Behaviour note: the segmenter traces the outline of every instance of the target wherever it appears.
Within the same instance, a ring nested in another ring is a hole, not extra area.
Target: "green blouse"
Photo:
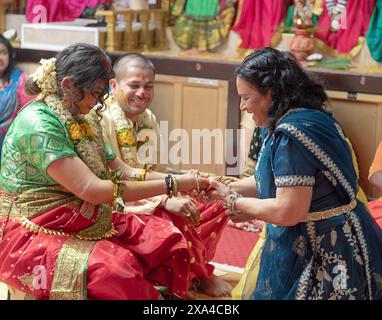
[[[54,161],[66,157],[74,157],[78,156],[76,152],[72,141],[65,126],[56,114],[49,107],[42,103],[34,103],[21,111],[11,125],[4,140],[1,163],[1,186],[3,190],[8,193],[17,193],[34,188],[49,186],[58,186],[57,182],[48,175],[46,169]],[[115,159],[115,155],[110,147],[105,146],[108,161]]]
[[[210,1],[202,0],[188,0],[186,4],[185,13],[186,15],[191,16],[195,18],[211,18],[217,15],[219,7],[218,0],[208,0]]]

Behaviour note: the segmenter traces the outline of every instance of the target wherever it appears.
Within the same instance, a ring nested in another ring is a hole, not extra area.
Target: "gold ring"
[[[184,214],[186,217],[190,217],[191,215],[191,213],[189,212],[184,212]]]

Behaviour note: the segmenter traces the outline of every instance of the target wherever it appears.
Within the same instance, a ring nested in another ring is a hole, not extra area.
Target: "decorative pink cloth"
[[[370,201],[369,204],[369,209],[373,217],[377,223],[381,228],[382,230],[382,203],[381,199],[376,199],[378,200]]]
[[[45,7],[47,16],[47,22],[57,22],[72,21],[80,17],[86,7],[95,8],[102,4],[109,4],[111,0],[64,0],[28,0],[26,8],[26,15],[27,21],[31,23],[35,21],[36,17],[41,14],[41,9],[36,6],[41,6]]]
[[[324,3],[323,6],[324,10],[317,26],[319,30],[315,33],[315,37],[323,41],[325,44],[334,49],[339,53],[347,54],[358,44],[360,37],[365,37],[367,32],[372,14],[375,7],[375,0],[348,0],[346,11],[346,29],[345,25],[337,31],[330,31],[331,19]]]
[[[286,13],[286,7],[284,1],[276,0],[241,0],[238,17],[232,31],[236,32],[240,35],[242,42],[240,45],[240,49],[255,49],[263,47],[270,46],[272,38],[281,22],[285,19]]]

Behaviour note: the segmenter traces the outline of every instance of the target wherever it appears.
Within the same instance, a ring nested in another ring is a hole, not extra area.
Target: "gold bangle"
[[[147,180],[146,179],[147,172],[151,172],[152,170],[152,168],[153,166],[146,163],[145,163],[143,168],[144,170],[143,177],[143,181]]]
[[[113,181],[113,197],[112,208],[115,209],[117,208],[117,200],[121,195],[121,187],[120,183],[116,182],[115,184]]]
[[[117,207],[116,206],[116,199],[121,196],[121,187],[119,181],[122,176],[123,175],[121,170],[118,169],[112,172],[111,180],[113,184],[113,208]]]
[[[178,193],[178,181],[174,175],[173,177],[174,186],[173,190],[174,190],[173,192],[175,197],[177,197]]]
[[[200,189],[200,185],[198,177],[198,175],[196,172],[194,175],[196,183],[196,189],[198,194],[199,194],[201,190]]]
[[[118,198],[120,188],[119,183],[113,183],[113,199],[116,200],[114,199]]]

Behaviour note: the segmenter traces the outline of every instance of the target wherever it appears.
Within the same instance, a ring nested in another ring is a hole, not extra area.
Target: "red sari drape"
[[[240,45],[240,49],[255,49],[263,47],[270,46],[272,38],[275,35],[280,24],[285,19],[286,13],[286,7],[283,0],[241,0],[239,7],[239,13],[232,31],[237,32],[240,36],[242,41]]]
[[[370,201],[368,205],[370,211],[373,217],[381,228],[382,230],[382,199],[377,199],[379,200]]]
[[[361,37],[365,37],[368,30],[370,21],[375,5],[375,0],[348,0],[346,11],[346,21],[339,30],[335,31],[330,30],[331,20],[329,16],[324,1],[323,4],[324,9],[317,26],[318,30],[315,34],[315,37],[323,42],[322,49],[332,50],[331,54],[350,54],[353,49],[358,45],[362,45],[359,41]],[[355,55],[360,51],[358,50],[351,55]]]
[[[117,232],[115,236],[107,239],[91,242],[94,246],[87,261],[80,268],[83,272],[83,277],[85,292],[84,297],[88,299],[158,299],[159,293],[155,285],[167,287],[169,291],[183,298],[187,298],[187,292],[195,278],[205,278],[211,275],[214,268],[209,262],[214,255],[217,242],[227,221],[223,208],[214,204],[199,204],[198,207],[201,212],[201,222],[196,228],[188,224],[181,218],[170,214],[164,210],[158,208],[153,215],[140,215],[121,213],[113,213],[113,224]],[[39,299],[49,299],[60,253],[65,243],[70,240],[67,236],[53,235],[40,232],[33,232],[24,226],[16,219],[10,218],[6,225],[0,245],[0,281]],[[85,218],[72,206],[62,206],[30,219],[34,224],[53,230],[69,233],[78,232],[93,223],[99,209],[97,205],[91,218]],[[5,218],[0,216],[0,227],[5,222]],[[65,273],[75,272],[69,269]],[[41,282],[40,275],[44,276]]]

